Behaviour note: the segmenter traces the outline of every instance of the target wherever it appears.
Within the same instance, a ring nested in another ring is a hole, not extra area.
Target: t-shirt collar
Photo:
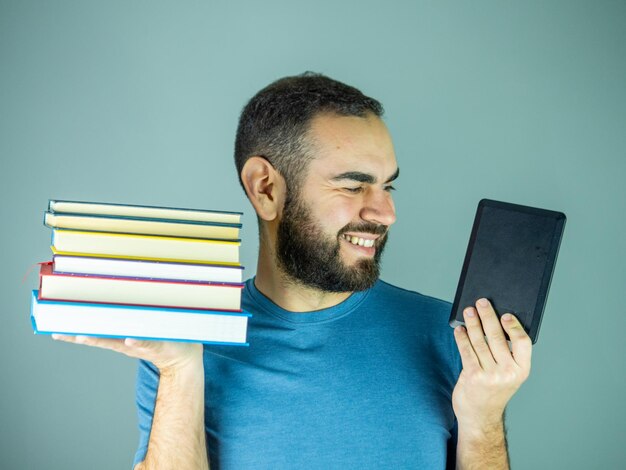
[[[347,299],[336,305],[328,308],[306,312],[293,312],[282,308],[275,303],[258,290],[254,283],[255,277],[247,280],[245,284],[245,291],[250,295],[250,299],[254,304],[256,308],[260,308],[268,314],[288,322],[301,324],[308,323],[317,323],[336,320],[350,313],[362,303],[367,297],[371,289],[352,293]]]

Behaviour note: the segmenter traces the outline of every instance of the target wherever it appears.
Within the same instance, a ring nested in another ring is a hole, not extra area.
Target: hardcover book
[[[183,308],[228,310],[239,311],[241,306],[241,291],[244,284],[225,284],[200,282],[168,281],[134,278],[107,277],[87,275],[53,274],[51,263],[41,264],[40,277],[40,298],[48,300],[81,301],[87,302],[144,305]]]
[[[229,240],[235,240],[239,238],[240,225],[212,222],[204,222],[163,219],[155,219],[124,217],[118,217],[106,215],[87,215],[50,212],[46,212],[44,216],[44,223],[47,227],[85,231],[157,235],[180,237]]]
[[[247,345],[246,340],[249,314],[228,312],[166,308],[54,301],[41,300],[36,290],[32,292],[31,307],[31,320],[34,332],[38,334],[48,334],[55,333],[73,335],[83,335],[122,338],[128,337],[155,340],[170,340],[239,345]]]
[[[90,257],[61,255],[53,255],[53,274],[87,274],[92,275],[171,280],[199,281],[210,282],[243,283],[243,266],[180,263],[140,260]]]
[[[59,229],[52,229],[52,246],[54,254],[73,254],[90,255],[104,257],[157,260],[164,261],[178,261],[208,263],[218,263],[239,264],[239,241],[210,240],[144,235],[118,234],[103,232],[90,232]]]
[[[49,200],[48,210],[52,212],[99,215],[150,218],[224,223],[233,224],[240,224],[242,212],[236,212],[178,208],[124,204],[119,204],[92,202],[57,200]]]

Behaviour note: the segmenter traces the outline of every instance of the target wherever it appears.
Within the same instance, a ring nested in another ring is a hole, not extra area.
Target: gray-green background
[[[31,264],[49,259],[49,230],[41,225],[48,198],[74,199],[245,211],[242,258],[249,276],[255,274],[256,220],[238,185],[231,156],[238,113],[247,99],[264,85],[281,76],[314,69],[354,85],[384,102],[402,173],[395,196],[399,215],[384,261],[383,277],[391,283],[449,300],[453,297],[477,201],[486,197],[565,211],[569,219],[529,380],[509,404],[508,421],[512,463],[516,469],[620,469],[626,459],[625,351],[626,227],[626,3],[622,1],[472,2],[328,0],[314,1],[46,1],[0,0],[0,186],[2,322],[0,328],[0,467],[8,469],[109,469],[130,467],[137,437],[133,394],[135,361],[109,352],[55,342],[32,334],[29,319],[29,292],[37,283],[36,270],[23,280]]]

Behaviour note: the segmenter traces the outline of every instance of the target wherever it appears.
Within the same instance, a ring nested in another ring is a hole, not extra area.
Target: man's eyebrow
[[[365,183],[372,184],[376,183],[376,177],[368,173],[361,172],[355,171],[348,171],[340,174],[332,178],[332,181],[349,180]],[[396,179],[399,175],[399,168],[384,182],[388,183]]]
[[[389,183],[393,181],[399,177],[399,172],[400,174],[399,166],[394,173],[385,181],[385,183]]]
[[[349,180],[355,181],[363,183],[375,183],[376,179],[373,175],[367,173],[354,171],[348,171],[350,172],[345,172],[338,175],[332,178],[332,181]]]

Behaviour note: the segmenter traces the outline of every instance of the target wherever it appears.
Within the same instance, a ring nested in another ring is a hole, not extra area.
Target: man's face
[[[277,262],[291,281],[327,292],[349,292],[367,289],[375,283],[379,274],[379,265],[389,226],[395,222],[395,210],[390,192],[391,182],[397,175],[398,170],[390,136],[384,124],[379,118],[372,116],[365,118],[339,116],[325,114],[312,119],[310,135],[317,156],[309,164],[298,194],[288,194],[277,232]]]

